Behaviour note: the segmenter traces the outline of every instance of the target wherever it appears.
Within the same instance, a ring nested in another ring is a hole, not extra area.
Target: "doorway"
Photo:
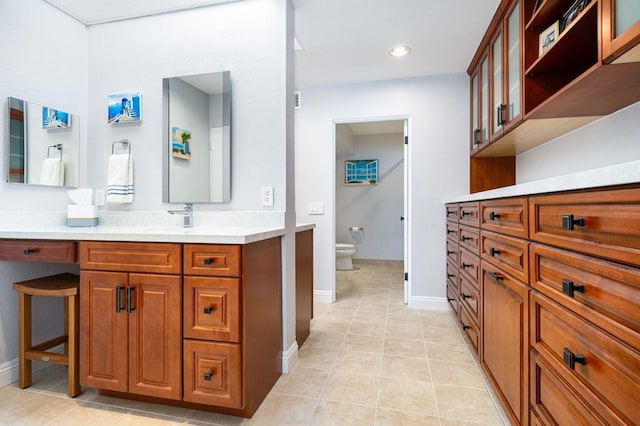
[[[357,301],[358,295],[366,296],[369,292],[375,302],[372,292],[383,298],[385,282],[394,283],[389,288],[389,296],[407,303],[410,292],[409,277],[409,229],[410,223],[408,215],[409,188],[408,181],[408,136],[409,117],[393,117],[335,121],[334,136],[336,158],[334,204],[335,241],[345,250],[344,244],[352,244],[355,249],[352,259],[353,270],[336,270],[333,293],[337,301],[343,296]],[[341,269],[349,264],[336,257],[336,265]],[[380,288],[366,290],[368,283],[377,282]]]

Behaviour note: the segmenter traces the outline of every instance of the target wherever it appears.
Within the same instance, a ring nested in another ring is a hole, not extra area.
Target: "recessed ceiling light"
[[[404,56],[410,53],[411,49],[407,46],[397,46],[389,50],[389,54],[392,56],[397,57]]]

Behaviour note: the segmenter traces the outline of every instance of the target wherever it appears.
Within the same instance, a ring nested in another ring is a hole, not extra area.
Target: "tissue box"
[[[98,225],[98,211],[96,206],[92,205],[69,205],[67,215],[67,226],[73,227],[86,226],[94,226]]]

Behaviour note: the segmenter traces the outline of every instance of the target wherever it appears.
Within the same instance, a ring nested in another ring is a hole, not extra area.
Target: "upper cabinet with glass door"
[[[490,139],[492,140],[498,137],[504,132],[519,122],[522,117],[521,110],[521,71],[520,67],[521,53],[521,10],[519,1],[512,1],[507,10],[504,18],[498,27],[490,45],[492,74],[491,107],[492,114]]]
[[[640,30],[640,0],[602,0],[602,48],[604,61],[607,63],[635,62],[640,61]]]
[[[489,141],[490,112],[489,103],[490,86],[489,65],[489,58],[486,51],[480,61],[471,75],[471,152],[472,154],[482,149]]]

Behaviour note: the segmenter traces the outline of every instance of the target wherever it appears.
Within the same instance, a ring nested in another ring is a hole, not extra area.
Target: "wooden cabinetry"
[[[186,402],[226,408],[227,413],[251,417],[277,380],[281,372],[282,329],[281,298],[281,252],[279,239],[275,238],[242,246],[193,244],[184,244],[184,394],[183,398]]]
[[[310,322],[313,317],[313,229],[296,233],[296,340],[300,348],[310,334]]]
[[[176,274],[136,273],[136,271],[180,271],[180,245],[170,244],[153,244],[80,242],[80,332],[81,336],[80,359],[80,380],[82,385],[123,392],[169,399],[182,399],[181,363],[181,276]]]
[[[481,201],[479,205],[479,271],[475,272],[473,246],[459,244],[457,271],[447,261],[447,277],[458,275],[458,315],[464,331],[501,403],[511,424],[640,424],[640,233],[640,186],[630,186]],[[459,236],[469,235],[468,225],[459,225]],[[474,279],[476,272],[480,299],[477,303]],[[464,205],[473,212],[472,203],[459,203],[458,210]]]
[[[589,0],[575,13],[569,13],[575,0],[502,0],[468,69],[471,80],[471,108],[473,112],[476,87],[474,83],[482,60],[489,51],[491,77],[489,81],[491,100],[489,141],[471,147],[471,191],[475,192],[515,184],[514,166],[497,158],[510,158],[640,100],[640,26],[640,9],[633,0]],[[554,40],[544,51],[541,47],[541,35],[555,26]],[[510,97],[520,100],[520,116],[514,116],[510,123],[512,103]],[[514,12],[519,14],[519,39],[515,40],[515,16]],[[509,75],[508,71],[519,72],[518,78]],[[471,127],[476,123],[472,114]],[[515,61],[518,48],[519,61]]]
[[[640,6],[636,0],[602,0],[602,55],[606,63],[612,62],[617,63],[636,61],[640,61],[640,48],[638,44],[640,41]]]
[[[60,263],[76,263],[76,249],[77,243],[74,241],[57,241],[10,239],[0,239],[0,260],[7,261],[22,261],[37,262]]]

